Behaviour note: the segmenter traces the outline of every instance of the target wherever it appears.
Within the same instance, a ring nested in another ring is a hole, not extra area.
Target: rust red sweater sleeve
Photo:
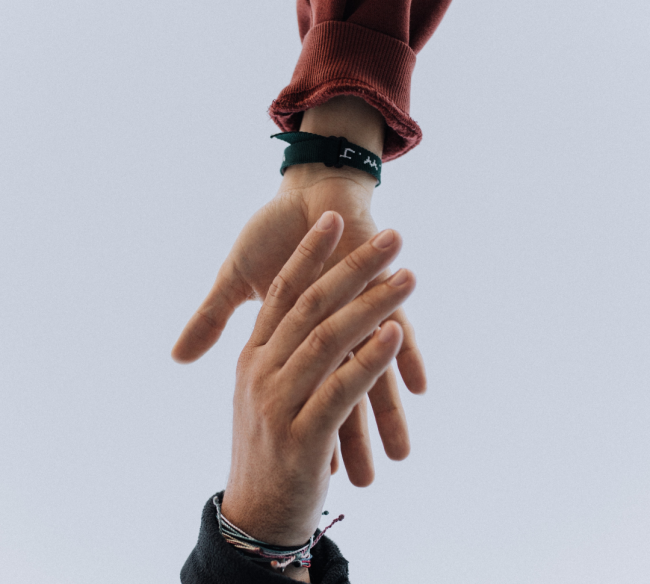
[[[409,115],[411,78],[417,55],[437,28],[451,0],[297,0],[298,21],[302,50],[290,83],[272,103],[269,113],[276,124],[284,131],[298,131],[304,110],[317,106],[338,95],[347,94],[359,96],[382,113],[387,124],[383,161],[395,159],[413,148],[421,141],[422,133],[418,125]]]

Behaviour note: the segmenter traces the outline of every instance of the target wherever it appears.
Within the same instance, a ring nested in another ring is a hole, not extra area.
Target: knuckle
[[[361,352],[355,356],[354,360],[357,365],[367,376],[371,377],[376,374],[377,365],[374,359],[368,356],[365,352]]]
[[[397,417],[402,418],[402,408],[392,402],[391,404],[373,406],[373,414],[377,420]]]
[[[238,299],[247,299],[252,295],[252,291],[246,283],[246,281],[235,265],[232,269],[235,277],[228,277],[223,281],[224,297],[225,301],[231,310],[235,310],[239,303]]]
[[[199,309],[196,313],[200,319],[208,325],[209,329],[216,330],[220,330],[220,326],[216,319],[215,319],[209,314],[203,310]],[[197,334],[196,336],[202,336]]]
[[[325,296],[321,286],[317,283],[315,283],[307,289],[301,296],[295,306],[297,311],[301,316],[306,317],[316,313],[320,313]]]
[[[268,290],[267,295],[270,299],[278,300],[282,300],[286,298],[290,295],[292,287],[281,273],[275,277]]]
[[[365,312],[375,313],[381,309],[381,298],[375,294],[365,293],[358,297],[358,301],[361,306],[362,310]]]
[[[327,351],[334,337],[331,326],[325,321],[312,331],[308,338],[309,345],[313,352],[317,354]]]
[[[398,354],[401,360],[407,355],[410,355],[412,359],[420,360],[420,352],[415,346],[409,345],[408,346],[403,342]]]
[[[313,242],[308,239],[307,241],[302,240],[296,249],[297,253],[307,260],[312,261],[318,256],[318,246]]]
[[[335,371],[330,377],[327,386],[327,391],[324,396],[325,401],[329,403],[337,403],[341,401],[346,392],[346,387],[339,374]]]
[[[356,272],[363,270],[364,264],[363,258],[359,250],[356,250],[347,256],[346,256],[344,260],[345,264],[351,271]]]

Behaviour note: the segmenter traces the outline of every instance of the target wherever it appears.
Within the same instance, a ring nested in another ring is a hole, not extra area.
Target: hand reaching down
[[[306,234],[325,211],[336,211],[345,221],[345,229],[332,254],[326,259],[323,272],[327,272],[376,233],[377,229],[370,212],[370,205],[376,179],[362,171],[348,167],[330,169],[322,164],[303,164],[287,168],[278,194],[249,220],[220,269],[214,287],[184,329],[172,352],[173,357],[180,362],[191,362],[203,355],[218,339],[237,306],[250,299],[266,300],[271,284]],[[305,112],[300,130],[323,135],[341,135],[381,156],[384,133],[384,121],[381,115],[361,99],[349,96],[339,96],[323,105]],[[369,396],[385,451],[391,459],[400,460],[408,455],[410,448],[407,426],[393,369],[389,367],[377,381]],[[353,484],[360,486],[371,484],[374,474],[364,400],[352,412],[340,431],[341,451],[348,475]],[[416,344],[413,330],[401,308],[389,316],[401,326],[405,337],[396,361],[407,389],[414,393],[423,393],[427,387],[423,361]],[[370,288],[384,280],[391,274],[385,269],[368,284]],[[292,297],[295,302],[299,295],[294,293]]]

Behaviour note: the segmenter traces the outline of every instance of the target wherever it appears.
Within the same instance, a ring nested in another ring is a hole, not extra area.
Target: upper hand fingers
[[[408,389],[413,393],[418,394],[425,393],[427,386],[427,381],[423,357],[416,344],[414,330],[407,318],[404,309],[400,308],[392,314],[390,318],[398,322],[401,326],[404,332],[404,339],[400,350],[396,358],[399,370],[403,380]]]
[[[396,377],[392,367],[388,367],[384,373],[378,378],[375,384],[368,394],[384,449],[388,457],[394,460],[402,460],[407,457],[410,451],[410,444],[407,424],[398,389]]]
[[[389,318],[396,321],[402,326],[404,334],[404,338],[402,346],[396,358],[399,370],[406,387],[413,393],[418,394],[425,393],[427,386],[426,372],[423,358],[416,344],[414,329],[406,316],[404,309],[400,307]],[[366,289],[370,289],[390,277],[391,273],[389,269],[385,271],[369,283]]]
[[[172,351],[172,357],[179,362],[191,362],[200,357],[215,344],[224,329],[228,320],[238,306],[248,299],[252,292],[251,287],[243,280],[236,267],[234,260],[229,256],[220,269],[212,289],[200,307],[184,328]]]
[[[347,474],[352,484],[359,487],[369,486],[374,481],[374,470],[367,415],[367,400],[364,396],[354,407],[351,413],[339,429],[339,438],[341,446],[341,452]]]

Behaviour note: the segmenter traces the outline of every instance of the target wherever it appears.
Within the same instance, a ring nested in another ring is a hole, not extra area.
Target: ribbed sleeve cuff
[[[298,131],[305,110],[321,104],[336,96],[345,94],[358,96],[380,111],[386,120],[387,128],[382,160],[386,162],[401,156],[416,146],[422,139],[421,129],[409,115],[411,78],[416,60],[415,54],[408,45],[392,37],[354,24],[337,21],[329,21],[313,27],[304,38],[303,47],[290,84],[280,94],[268,110],[274,122],[285,132]]]

